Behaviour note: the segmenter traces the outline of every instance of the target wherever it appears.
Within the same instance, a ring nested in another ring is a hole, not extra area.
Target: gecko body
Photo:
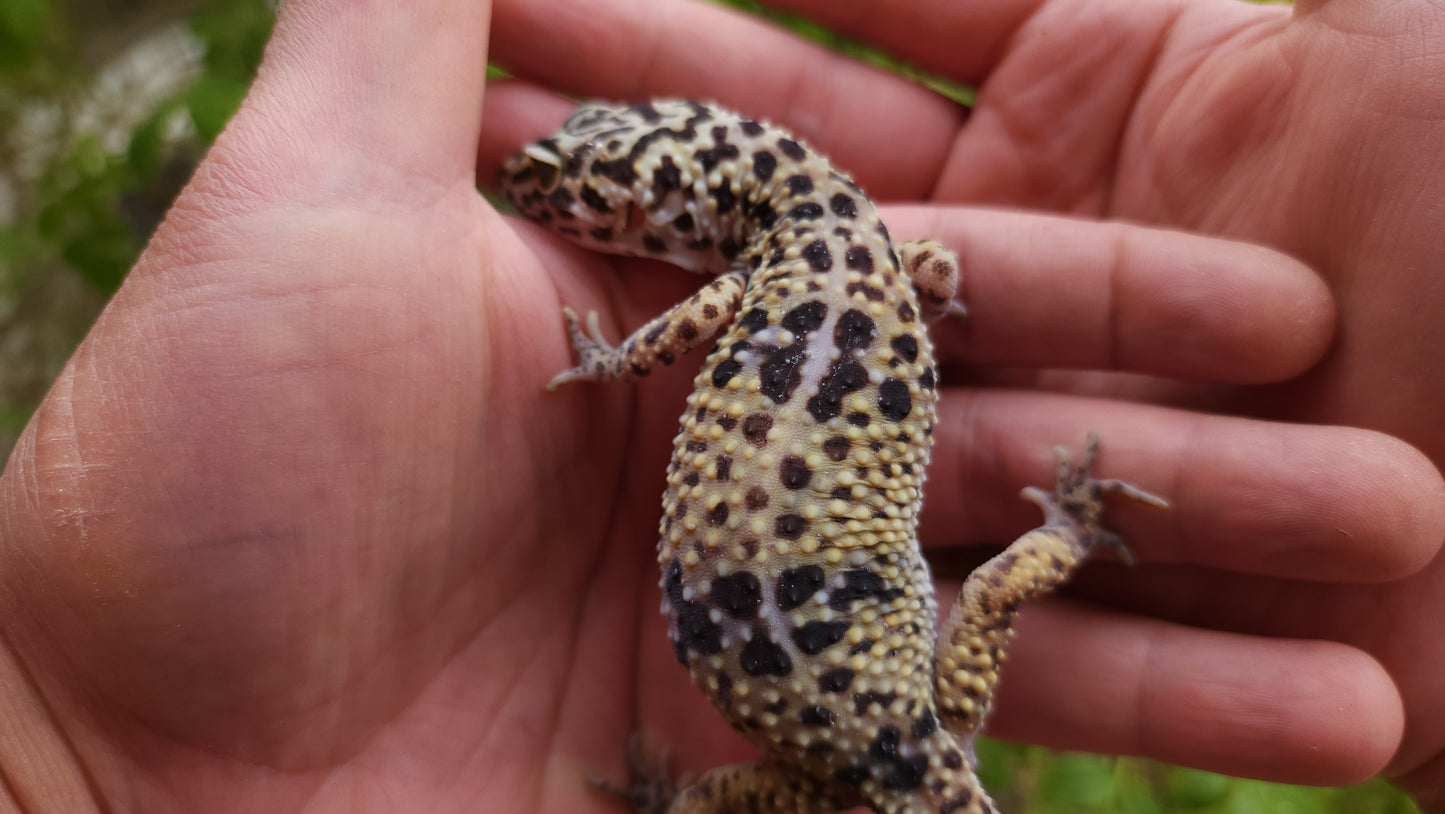
[[[989,705],[1019,602],[1063,582],[1093,546],[1118,542],[1098,525],[1104,491],[1158,501],[1124,484],[1091,478],[1094,441],[1076,468],[1061,455],[1056,491],[1025,490],[1044,509],[1047,522],[972,574],[939,637],[932,583],[915,535],[935,426],[938,375],[925,322],[954,310],[959,271],[956,255],[935,241],[894,242],[873,203],[852,180],[811,147],[779,128],[709,104],[678,99],[631,105],[593,104],[579,109],[556,135],[530,145],[502,168],[502,188],[521,213],[588,248],[665,260],[716,278],[613,348],[601,336],[593,313],[586,326],[567,308],[564,321],[580,363],[551,382],[637,379],[719,334],[688,397],[667,478],[658,549],[663,605],[677,658],[727,721],[762,751],[758,761],[715,769],[679,792],[649,777],[655,793],[640,806],[656,812],[828,812],[863,804],[878,812],[983,814],[996,810],[972,772],[972,743]]]

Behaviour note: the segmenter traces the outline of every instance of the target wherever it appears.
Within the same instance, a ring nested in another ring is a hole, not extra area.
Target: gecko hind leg
[[[942,722],[960,739],[970,741],[989,711],[1021,601],[1053,591],[1070,577],[1092,549],[1102,546],[1117,549],[1127,562],[1132,560],[1119,537],[1101,526],[1104,494],[1119,494],[1155,507],[1168,507],[1164,500],[1119,480],[1094,478],[1090,473],[1097,457],[1098,437],[1091,430],[1084,453],[1075,467],[1063,447],[1054,448],[1058,463],[1057,483],[1052,493],[1032,486],[1024,489],[1021,496],[1043,509],[1045,524],[1021,536],[1004,551],[970,573],[939,636],[940,648],[935,670],[935,690]]]
[[[573,381],[627,381],[648,375],[657,364],[670,365],[680,356],[712,337],[719,329],[729,323],[740,307],[748,276],[744,271],[736,270],[717,277],[687,299],[675,305],[637,330],[617,347],[613,347],[602,337],[596,311],[587,313],[585,332],[576,312],[564,306],[563,313],[570,341],[578,357],[578,365],[553,377],[547,386],[550,391]]]

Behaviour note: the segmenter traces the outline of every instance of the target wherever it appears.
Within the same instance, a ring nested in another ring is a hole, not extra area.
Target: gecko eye
[[[531,169],[541,192],[550,192],[555,189],[560,180],[565,158],[551,139],[545,139],[526,146],[518,157],[530,159]]]
[[[528,145],[523,149],[523,153],[537,162],[560,168],[564,159],[555,141],[551,139],[544,139]]]

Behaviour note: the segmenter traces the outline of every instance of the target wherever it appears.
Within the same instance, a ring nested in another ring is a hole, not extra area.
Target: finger
[[[965,112],[958,105],[896,75],[847,59],[745,14],[692,0],[656,0],[646,3],[563,0],[503,0],[496,9],[494,59],[518,76],[570,94],[629,100],[668,96],[708,99],[787,127],[830,157],[879,199],[920,199],[929,193]]]
[[[1440,692],[1439,676],[1445,675],[1445,648],[1439,647],[1434,621],[1445,615],[1445,595],[1438,588],[1442,563],[1436,562],[1405,579],[1374,585],[1343,585],[1324,582],[1291,581],[1177,567],[1148,568],[1141,574],[1113,568],[1085,569],[1070,588],[1070,594],[1106,604],[1115,609],[1165,619],[1172,623],[1269,636],[1336,640],[1366,649],[1389,670],[1401,696],[1407,700],[1408,728],[1389,770],[1396,775],[1419,767],[1440,749],[1435,734],[1445,729],[1445,699]]]
[[[456,0],[355,4],[316,1],[284,3],[255,85],[221,141],[231,167],[240,167],[259,184],[320,187],[333,199],[346,195],[371,196],[376,184],[395,194],[436,195],[435,180],[455,186],[474,161],[487,51],[488,4]],[[404,176],[410,183],[396,184],[396,176]]]
[[[1364,781],[1379,772],[1389,760],[1404,732],[1401,700],[1386,670],[1364,652],[1332,642],[1271,639],[1201,630],[1103,611],[1084,604],[1054,600],[1029,604],[1020,617],[1019,634],[1010,651],[989,733],[1055,747],[1137,755],[1224,773],[1292,783],[1339,784]]]
[[[1432,464],[1419,451],[1389,436],[1353,428],[1282,424],[1071,396],[951,389],[942,398],[920,540],[934,546],[986,540],[1003,543],[1038,524],[1039,518],[1015,495],[1023,485],[1053,485],[1052,445],[1078,449],[1088,428],[1097,429],[1102,440],[1096,477],[1121,479],[1165,498],[1171,505],[1165,511],[1111,499],[1105,523],[1123,536],[1141,562],[1174,562],[1296,579],[1366,582],[1394,579],[1418,570],[1435,555],[1445,534],[1444,485]]]
[[[931,236],[958,252],[963,275],[961,295],[971,313],[966,329],[960,331],[944,321],[933,332],[944,354],[992,364],[1129,370],[1191,379],[1245,383],[1273,381],[1298,374],[1314,364],[1326,350],[1335,324],[1330,291],[1312,270],[1284,254],[1250,244],[1165,229],[1005,211],[946,207],[886,207],[884,217],[899,237]]]

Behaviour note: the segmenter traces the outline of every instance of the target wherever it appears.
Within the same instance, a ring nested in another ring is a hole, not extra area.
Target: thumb
[[[346,202],[408,189],[430,196],[436,184],[471,183],[481,116],[491,2],[484,0],[384,0],[360,4],[341,0],[289,0],[283,7],[253,88],[195,181],[202,187],[213,174],[232,181],[219,190],[229,199],[252,192],[264,201],[326,198]]]

